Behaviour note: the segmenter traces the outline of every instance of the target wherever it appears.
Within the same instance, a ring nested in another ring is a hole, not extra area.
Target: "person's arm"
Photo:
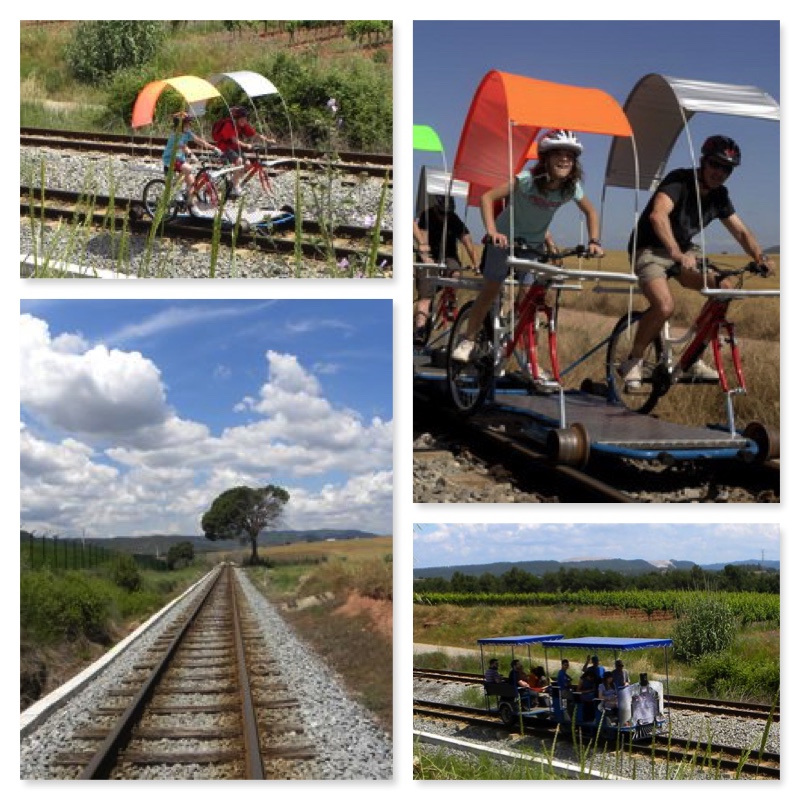
[[[730,216],[720,220],[746,253],[756,262],[765,266],[770,275],[774,274],[774,266],[769,256],[765,255],[760,245],[755,237],[740,218],[735,213]]]
[[[487,233],[495,245],[499,247],[508,247],[508,238],[503,234],[498,233],[495,225],[494,210],[494,205],[496,201],[503,199],[509,196],[513,190],[515,182],[511,181],[506,184],[501,185],[484,193],[481,197],[480,206],[483,223]]]
[[[588,249],[590,254],[599,257],[603,257],[603,252],[600,240],[600,231],[599,216],[593,204],[589,201],[587,197],[583,196],[576,203],[586,219],[587,227],[589,234],[589,244]],[[587,658],[586,666],[590,662]]]
[[[221,151],[215,144],[211,143],[200,137],[194,134],[194,140],[207,149],[211,150],[217,154],[221,154]]]
[[[687,269],[696,269],[696,258],[691,252],[683,253],[675,239],[669,217],[675,206],[673,199],[663,192],[657,192],[654,197],[650,218],[653,229],[671,259]]]
[[[469,256],[473,269],[477,269],[478,265],[478,261],[474,243],[469,232],[467,232],[462,235],[461,240]]]
[[[419,225],[416,218],[413,223],[413,234],[417,249],[420,254],[421,260],[425,263],[432,263],[431,249],[428,243],[428,237],[427,230],[422,229]]]

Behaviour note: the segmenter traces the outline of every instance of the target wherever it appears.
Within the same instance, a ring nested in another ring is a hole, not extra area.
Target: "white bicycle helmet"
[[[554,129],[545,133],[538,142],[538,152],[542,154],[555,149],[563,149],[574,153],[576,157],[582,155],[583,147],[573,132],[569,130],[561,129]]]

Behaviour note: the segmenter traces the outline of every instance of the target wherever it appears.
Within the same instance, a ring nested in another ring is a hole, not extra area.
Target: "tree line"
[[[552,593],[586,591],[609,591],[631,589],[663,591],[668,590],[697,590],[780,594],[780,574],[778,570],[762,568],[756,565],[726,565],[722,571],[705,570],[696,565],[687,570],[659,570],[635,576],[592,568],[564,568],[538,576],[515,567],[499,575],[486,572],[480,575],[471,575],[456,571],[449,580],[443,577],[415,578],[414,589],[420,593],[449,592],[472,594],[495,594]]]

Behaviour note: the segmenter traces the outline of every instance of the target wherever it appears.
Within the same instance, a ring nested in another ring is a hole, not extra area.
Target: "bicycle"
[[[503,364],[514,355],[520,369],[518,375],[529,392],[551,393],[560,389],[561,382],[557,344],[557,315],[561,291],[564,287],[562,277],[550,275],[537,275],[529,287],[522,286],[519,296],[514,304],[517,320],[512,331],[510,318],[499,312],[499,302],[495,303],[494,312],[486,316],[479,330],[473,357],[466,363],[455,361],[451,355],[464,336],[473,303],[469,301],[462,306],[451,329],[447,351],[447,381],[450,400],[458,411],[465,414],[472,414],[483,405],[495,380],[507,374]],[[518,243],[514,246],[514,256],[530,262],[530,267],[518,265],[519,271],[535,272],[536,264],[554,263],[571,256],[588,257],[588,250],[582,245],[557,253],[550,253]],[[552,374],[548,375],[539,365],[537,349],[541,314],[547,329],[549,358]],[[548,292],[555,287],[556,291],[555,305],[548,300]]]
[[[442,284],[437,281],[437,290],[431,302],[432,310],[429,314],[424,329],[424,334],[421,340],[415,342],[414,350],[435,350],[446,347],[446,341],[450,328],[456,319],[458,308],[457,302],[456,287],[449,284]],[[436,278],[446,280],[453,278],[457,280],[459,273],[451,271],[448,267],[420,262],[415,265],[415,269],[426,274],[426,278],[431,279]]]
[[[252,151],[243,151],[241,155],[244,161],[244,165],[232,165],[219,172],[215,177],[215,187],[223,205],[230,198],[234,185],[232,173],[240,170],[244,170],[239,183],[239,189],[242,189],[257,175],[262,189],[266,193],[271,193],[271,185],[267,171],[268,163],[262,162],[258,155],[259,151],[266,153],[266,148],[253,148]]]
[[[186,190],[182,179],[176,172],[170,176],[150,180],[143,189],[142,202],[148,215],[155,220],[160,213],[163,223],[171,223],[182,213],[190,213]],[[195,175],[194,194],[197,201],[209,208],[217,208],[221,202],[215,183],[219,178],[220,172],[214,169],[215,161],[200,159],[200,168]],[[165,197],[169,184],[169,198]]]
[[[755,295],[774,295],[774,292],[740,292],[747,274],[766,276],[767,272],[763,265],[751,262],[739,269],[722,269],[704,258],[700,263],[701,270],[711,270],[722,279],[738,278],[738,287],[730,290],[717,290],[709,294],[697,317],[683,336],[671,337],[668,321],[646,350],[643,363],[641,388],[627,388],[619,367],[628,357],[643,310],[621,317],[609,337],[606,362],[606,376],[610,400],[621,403],[631,411],[647,415],[655,408],[661,398],[676,384],[708,383],[720,385],[727,398],[729,419],[732,425],[732,394],[746,394],[746,385],[734,323],[727,319],[727,312],[732,300]],[[689,372],[710,343],[718,378],[710,381],[694,378]],[[724,367],[722,351],[725,343],[729,344],[736,385],[732,388]]]

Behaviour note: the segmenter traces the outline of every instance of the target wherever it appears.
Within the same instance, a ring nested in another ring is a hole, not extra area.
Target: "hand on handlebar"
[[[755,270],[760,276],[765,278],[775,274],[775,268],[769,256],[762,255],[760,262],[754,262]]]

